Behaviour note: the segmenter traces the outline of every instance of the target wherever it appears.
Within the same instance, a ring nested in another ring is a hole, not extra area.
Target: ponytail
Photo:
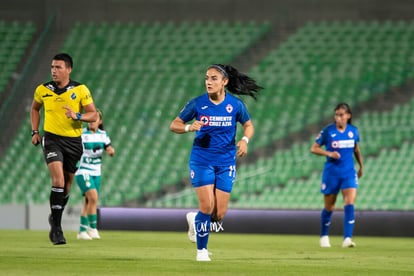
[[[228,78],[227,90],[232,93],[238,95],[245,95],[253,97],[256,101],[260,90],[264,88],[258,85],[257,85],[255,80],[244,74],[238,71],[237,69],[230,65],[214,64],[207,69],[214,68],[220,72],[224,77]]]

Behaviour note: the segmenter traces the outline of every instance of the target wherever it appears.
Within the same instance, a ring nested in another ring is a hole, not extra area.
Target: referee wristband
[[[35,134],[39,134],[39,130],[32,130],[32,135],[31,133],[32,138]]]
[[[243,136],[242,139],[243,140],[246,142],[247,145],[249,142],[249,138],[245,136]]]
[[[190,130],[191,125],[189,124],[186,125],[184,130],[186,131],[184,132],[189,132]]]
[[[76,114],[76,118],[78,121],[82,119],[81,118],[82,114],[79,112],[77,113]]]

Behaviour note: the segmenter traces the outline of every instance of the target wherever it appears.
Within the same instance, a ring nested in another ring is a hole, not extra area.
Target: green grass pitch
[[[100,231],[102,240],[84,241],[77,240],[75,232],[65,231],[67,245],[54,246],[48,241],[48,231],[0,230],[0,275],[113,275],[286,275],[414,275],[414,238],[355,237],[356,248],[341,248],[342,237],[336,236],[331,237],[332,248],[320,248],[318,236],[274,235],[215,233],[210,234],[209,250],[213,253],[211,262],[195,262],[195,244],[189,242],[186,233],[164,232]]]

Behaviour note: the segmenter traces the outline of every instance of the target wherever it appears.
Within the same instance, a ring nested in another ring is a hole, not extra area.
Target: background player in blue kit
[[[337,196],[341,189],[344,201],[344,239],[341,247],[353,247],[357,245],[352,241],[353,230],[355,222],[354,211],[354,206],[356,198],[358,185],[358,180],[363,174],[363,163],[362,156],[359,145],[359,133],[357,127],[351,124],[352,114],[351,110],[348,104],[344,103],[339,103],[335,109],[335,122],[325,127],[320,133],[311,147],[311,152],[318,155],[328,156],[323,171],[321,191],[324,195],[324,208],[321,213],[321,222],[320,247],[331,247],[328,234],[332,216]],[[357,173],[354,165],[354,155],[359,166]],[[325,145],[325,149],[321,148]]]
[[[227,92],[239,95],[247,95],[256,98],[261,87],[256,84],[255,80],[241,73],[235,68],[229,65],[214,64],[208,67],[205,78],[205,85],[207,92],[195,98],[191,99],[172,122],[169,129],[177,134],[196,131],[189,162],[190,178],[197,195],[199,203],[199,211],[187,213],[187,219],[189,226],[189,236],[190,240],[197,243],[197,261],[210,261],[207,246],[211,219],[219,221],[223,218],[227,211],[230,195],[236,176],[236,156],[242,157],[246,155],[248,150],[248,143],[254,133],[254,127],[246,107],[242,100]],[[235,144],[237,121],[243,126],[244,136]]]

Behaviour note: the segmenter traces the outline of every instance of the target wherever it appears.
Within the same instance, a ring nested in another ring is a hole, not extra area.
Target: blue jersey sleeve
[[[355,139],[355,143],[359,143],[360,141],[360,137],[358,128],[355,127],[355,137],[356,135]]]
[[[239,101],[239,107],[240,111],[237,116],[237,121],[241,123],[242,125],[249,120],[250,120],[250,115],[245,105],[242,101]]]
[[[316,143],[320,145],[321,145],[321,146],[326,144],[327,134],[326,128],[322,129],[324,130],[321,130],[319,134],[315,140]]]
[[[197,111],[195,99],[193,99],[189,101],[181,111],[178,116],[181,119],[185,122],[187,122],[192,120],[197,117],[196,116]]]

